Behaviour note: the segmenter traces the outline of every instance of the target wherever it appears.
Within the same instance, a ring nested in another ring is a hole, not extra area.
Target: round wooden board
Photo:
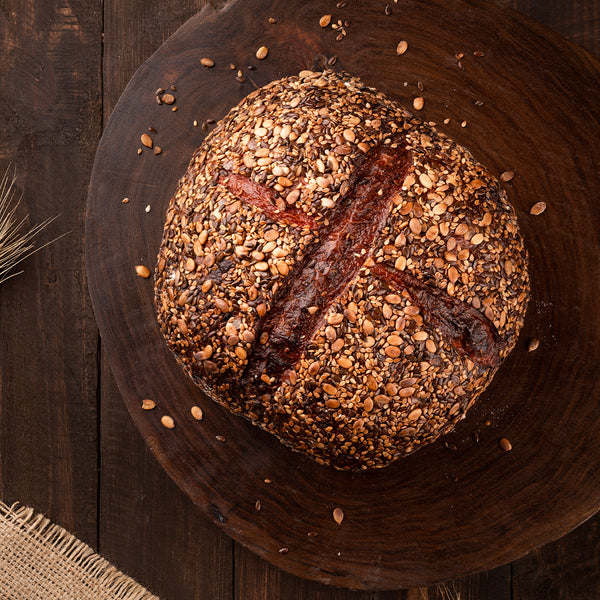
[[[600,421],[598,385],[600,327],[598,291],[600,166],[599,122],[600,64],[584,51],[525,18],[492,2],[457,0],[404,0],[385,15],[383,2],[367,1],[336,9],[333,1],[245,0],[231,3],[219,14],[206,11],[189,20],[135,74],[112,115],[98,149],[88,199],[87,226],[87,272],[95,312],[115,376],[133,419],[162,466],[196,503],[231,536],[272,563],[299,576],[353,588],[388,589],[429,584],[502,564],[568,532],[600,508]],[[210,401],[183,375],[162,338],[155,320],[152,279],[137,278],[133,265],[155,266],[167,204],[192,154],[206,133],[192,122],[220,118],[256,86],[319,64],[336,55],[335,68],[349,71],[409,106],[416,95],[425,96],[424,117],[461,143],[497,175],[509,169],[517,173],[507,187],[530,252],[532,298],[521,340],[477,405],[454,433],[385,469],[359,473],[336,472],[289,451],[274,438]],[[337,42],[335,30],[319,27],[319,17],[326,14],[349,22],[346,38]],[[176,84],[177,111],[155,102],[154,90]],[[157,156],[146,148],[139,157],[140,137],[150,126],[158,130],[152,137],[163,153]],[[528,208],[541,199],[549,205],[544,214],[531,217]],[[159,424],[161,415],[171,414],[177,424],[171,431]],[[201,405],[205,416],[199,423],[190,417],[190,406]],[[158,402],[154,411],[141,411],[141,399],[149,397]],[[514,450],[504,454],[497,444],[500,437],[509,438]],[[242,67],[247,82],[240,85],[229,63]],[[338,526],[331,516],[335,506],[344,509],[344,522]],[[267,60],[256,61],[255,50],[265,44],[269,49]],[[527,353],[527,340],[533,337],[541,340],[538,351]],[[397,57],[396,46],[404,38],[410,43],[407,53]],[[199,65],[203,55],[216,61],[212,70]]]

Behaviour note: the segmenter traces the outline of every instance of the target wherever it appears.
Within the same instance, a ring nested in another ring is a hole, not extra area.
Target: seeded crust
[[[321,462],[342,469],[379,468],[452,430],[489,383],[498,367],[481,367],[457,352],[404,292],[392,290],[369,272],[374,261],[408,273],[471,305],[491,320],[506,343],[502,359],[513,349],[524,319],[529,296],[527,257],[514,212],[498,182],[468,151],[381,94],[345,73],[305,73],[273,82],[249,95],[224,118],[196,152],[169,205],[155,276],[155,298],[160,329],[184,370],[211,398],[277,436],[284,444]],[[392,208],[372,256],[336,301],[303,355],[271,398],[250,399],[234,391],[231,382],[240,379],[254,345],[258,319],[266,314],[284,277],[294,277],[294,266],[310,246],[318,241],[318,231],[281,224],[236,197],[218,179],[226,173],[240,173],[273,189],[286,206],[298,208],[323,225],[348,187],[347,181],[358,159],[377,143],[403,131],[415,164]]]

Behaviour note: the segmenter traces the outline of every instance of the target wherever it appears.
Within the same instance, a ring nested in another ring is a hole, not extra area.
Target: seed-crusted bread
[[[450,431],[487,386],[501,362],[515,346],[529,299],[527,256],[514,213],[497,179],[474,159],[468,151],[375,90],[345,73],[309,72],[275,81],[249,95],[218,124],[195,154],[170,203],[155,275],[156,307],[161,330],[184,370],[211,398],[277,436],[284,444],[325,464],[344,469],[381,467]]]

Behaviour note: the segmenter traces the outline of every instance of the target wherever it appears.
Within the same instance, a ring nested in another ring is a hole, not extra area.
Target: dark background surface
[[[206,4],[206,0],[103,0],[0,0],[0,168],[15,164],[24,195],[21,211],[31,213],[36,221],[61,213],[44,238],[67,231],[69,235],[26,262],[25,273],[0,287],[0,498],[31,505],[82,539],[163,599],[220,598],[252,599],[293,598],[384,600],[443,598],[449,592],[460,593],[461,600],[600,599],[600,517],[593,518],[562,539],[504,567],[434,588],[375,593],[341,591],[301,580],[275,569],[234,543],[208,521],[157,465],[129,417],[104,356],[87,291],[83,257],[85,200],[96,146],[114,105],[137,67],[178,27]],[[600,56],[600,1],[505,0],[501,3],[524,13]],[[217,10],[224,2],[210,2]]]

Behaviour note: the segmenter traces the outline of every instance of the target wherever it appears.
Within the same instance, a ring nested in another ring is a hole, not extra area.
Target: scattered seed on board
[[[504,182],[508,182],[512,180],[515,174],[515,172],[511,170],[506,170],[508,171],[505,171],[500,175],[500,179]]]
[[[535,215],[539,215],[543,213],[546,209],[546,203],[542,201],[540,201],[532,206],[530,210],[530,214]]]
[[[261,505],[261,501],[260,500],[256,500],[255,506],[255,510],[258,511],[260,511],[262,507]]]
[[[261,46],[256,52],[256,58],[260,60],[262,60],[266,58],[268,54],[269,51],[267,47],[263,46]]]
[[[171,105],[175,102],[175,97],[171,94],[167,93],[163,95],[161,99],[164,104]]]
[[[216,440],[217,440],[223,443],[226,441],[225,437],[221,435],[217,435],[216,437],[215,435]]]
[[[165,415],[161,417],[161,422],[163,426],[169,429],[174,429],[175,425],[173,418],[167,415]]]
[[[193,126],[196,127],[198,126],[198,121],[196,120],[193,121]]]
[[[320,27],[324,28],[328,26],[330,24],[332,16],[331,14],[327,14],[329,15],[324,15],[320,18],[319,23]]]
[[[268,23],[272,24],[276,23],[276,19],[272,17],[271,17],[269,18],[268,19]]]
[[[273,482],[270,479],[266,478],[265,477],[264,482],[265,484],[269,484]]]
[[[191,408],[191,413],[194,419],[198,420],[202,420],[203,416],[203,412],[201,408],[195,405]]]
[[[151,205],[147,205],[145,208],[145,212],[147,213],[151,212]]]
[[[287,547],[283,547],[279,549],[279,553],[284,554],[288,552],[288,548]]]
[[[501,438],[499,441],[499,444],[501,448],[504,452],[507,452],[512,450],[512,445],[509,440],[505,438]]]
[[[162,148],[159,146],[155,146],[153,151],[154,155],[158,155],[162,153]]]
[[[129,203],[130,199],[128,197],[124,197],[126,198],[123,198],[122,203],[125,204]]]
[[[415,97],[413,101],[413,107],[417,110],[422,110],[422,109],[424,105],[424,98],[422,97]]]
[[[405,53],[408,49],[408,45],[407,41],[403,40],[402,39],[397,46],[396,51],[397,55],[401,55]]]
[[[333,518],[335,522],[339,525],[341,524],[344,518],[344,513],[342,509],[338,507],[336,507],[333,511]]]
[[[529,340],[528,345],[528,352],[532,352],[536,350],[539,346],[540,342],[537,338],[533,338]]]
[[[149,148],[153,148],[153,143],[152,138],[147,134],[145,133],[141,135],[141,141],[143,145]]]
[[[155,408],[156,407],[156,403],[151,399],[145,399],[142,401],[142,405],[141,405],[143,410],[151,410]]]
[[[142,148],[138,148],[137,150],[137,154],[140,155],[141,155],[143,151]]]
[[[135,268],[137,275],[142,278],[146,279],[150,277],[150,271],[146,266],[142,265],[136,265]]]
[[[462,122],[461,123],[461,127],[465,128],[467,126],[468,122],[466,120]]]
[[[207,68],[211,68],[214,67],[215,62],[211,59],[206,57],[204,57],[200,59],[200,63],[205,67]]]

